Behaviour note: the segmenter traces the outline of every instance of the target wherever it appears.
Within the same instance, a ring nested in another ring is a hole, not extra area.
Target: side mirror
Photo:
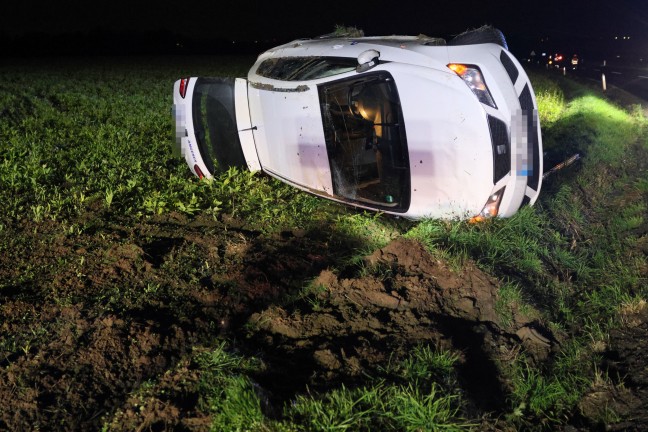
[[[379,64],[379,60],[380,54],[377,50],[371,49],[363,52],[357,57],[358,65],[356,68],[356,72],[360,73],[371,69]]]

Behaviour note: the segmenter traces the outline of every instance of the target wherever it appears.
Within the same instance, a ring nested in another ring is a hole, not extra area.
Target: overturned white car
[[[261,53],[246,79],[193,77],[179,80],[174,85],[174,113],[176,124],[176,146],[195,175],[206,178],[231,165],[261,171],[312,194],[354,206],[410,218],[480,218],[512,216],[521,206],[535,203],[542,183],[542,147],[535,95],[525,71],[507,49],[503,35],[494,28],[482,28],[462,34],[449,41],[422,36],[350,37],[325,37],[291,42]]]

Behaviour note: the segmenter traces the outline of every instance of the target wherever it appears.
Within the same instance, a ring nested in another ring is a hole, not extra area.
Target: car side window
[[[385,71],[323,84],[318,87],[325,137],[333,184],[333,194],[341,198],[393,211],[407,211],[410,203],[410,182],[409,159],[404,121],[396,85],[390,74]]]
[[[357,67],[357,61],[355,58],[333,57],[282,57],[280,58],[271,58],[262,62],[257,69],[256,73],[261,76],[268,78],[286,81],[301,81],[319,79],[352,71]]]

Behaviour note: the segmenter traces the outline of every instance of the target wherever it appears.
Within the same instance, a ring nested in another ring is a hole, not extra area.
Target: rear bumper
[[[175,138],[173,148],[173,153],[184,158],[192,173],[199,177],[211,177],[209,171],[202,157],[197,143],[195,139],[195,133],[193,128],[192,97],[197,78],[193,77],[187,79],[186,86],[183,97],[180,92],[181,80],[175,81],[173,91],[174,103],[172,107],[172,114],[174,118],[175,128]]]

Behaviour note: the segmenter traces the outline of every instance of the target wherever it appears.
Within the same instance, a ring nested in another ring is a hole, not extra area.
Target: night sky
[[[355,26],[364,30],[366,35],[395,34],[423,34],[447,37],[484,24],[494,25],[503,31],[513,46],[529,45],[531,41],[547,36],[565,43],[585,45],[616,36],[629,36],[648,45],[648,0],[577,1],[563,0],[509,0],[491,1],[459,0],[421,1],[393,0],[355,1],[351,0],[305,1],[288,0],[280,2],[253,0],[227,1],[186,0],[174,2],[169,0],[149,1],[67,1],[63,0],[37,4],[27,1],[11,1],[2,6],[0,16],[0,36],[14,39],[35,33],[53,35],[72,33],[104,32],[121,33],[165,31],[197,39],[219,39],[281,43],[300,37],[312,37],[332,31],[336,24]]]

